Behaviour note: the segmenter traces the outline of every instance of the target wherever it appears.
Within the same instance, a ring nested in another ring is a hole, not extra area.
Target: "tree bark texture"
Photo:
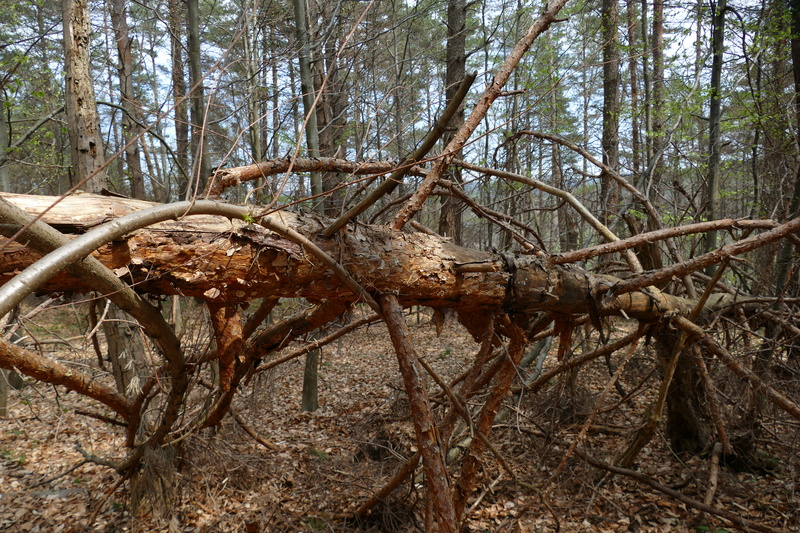
[[[125,144],[125,159],[129,176],[131,197],[145,199],[145,189],[139,152],[139,144],[140,128],[137,123],[139,114],[135,103],[137,99],[134,93],[132,43],[129,34],[127,22],[127,12],[124,0],[110,0],[110,13],[117,46],[119,64],[118,66],[121,106],[124,110],[122,120],[123,140]]]
[[[340,262],[368,293],[395,294],[402,306],[417,305],[452,308],[463,313],[503,310],[508,313],[531,314],[542,311],[567,314],[586,312],[599,305],[598,296],[626,284],[611,276],[596,275],[575,266],[553,264],[549,259],[532,256],[511,257],[453,246],[447,239],[421,233],[407,233],[383,227],[351,225],[333,239],[317,238],[326,221],[317,216],[303,216],[288,212],[276,212],[267,216],[299,231]],[[156,224],[101,247],[94,255],[142,293],[191,295],[212,302],[236,303],[264,297],[302,297],[312,301],[355,303],[362,299],[328,267],[310,256],[302,246],[254,223],[204,215]],[[101,223],[154,205],[147,202],[79,194],[65,198],[42,217],[63,232],[82,232]],[[689,312],[692,301],[666,294],[633,290],[604,302],[602,312],[656,320],[669,311]],[[6,283],[40,255],[18,244],[3,242],[0,254],[0,283]],[[33,214],[40,214],[57,199],[53,197],[2,194],[4,198]],[[92,290],[63,271],[48,282],[43,290]]]
[[[62,0],[63,20],[63,33],[65,57],[65,90],[67,121],[71,147],[72,185],[75,186],[87,180],[81,187],[90,192],[98,192],[105,187],[106,179],[104,168],[105,159],[99,121],[96,108],[94,91],[89,63],[89,51],[91,36],[90,17],[86,0]]]

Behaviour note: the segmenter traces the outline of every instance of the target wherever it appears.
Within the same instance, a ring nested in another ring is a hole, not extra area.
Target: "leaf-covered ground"
[[[423,531],[424,495],[420,478],[404,486],[360,523],[341,519],[379,489],[415,450],[412,429],[394,355],[385,330],[380,324],[359,330],[322,351],[320,409],[313,413],[299,413],[303,365],[302,358],[257,375],[234,404],[241,420],[270,445],[259,444],[230,416],[217,431],[204,431],[175,446],[177,457],[152,454],[136,485],[120,480],[110,469],[83,461],[79,448],[98,457],[121,458],[124,452],[120,429],[77,412],[97,408],[89,401],[39,383],[11,393],[8,418],[0,420],[0,531],[41,532],[105,531],[224,532]],[[573,455],[559,476],[553,475],[610,376],[602,360],[571,376],[564,376],[536,395],[509,398],[511,410],[491,436],[518,479],[516,483],[488,454],[467,526],[468,531],[544,532],[549,531],[702,531],[731,525],[698,512],[631,479],[606,475]],[[763,447],[780,461],[773,473],[748,473],[721,466],[712,505],[780,530],[800,530],[798,426],[778,421],[765,419]],[[633,428],[637,427],[659,381],[653,357],[644,347],[632,360],[621,385],[631,396],[629,401],[597,415],[579,449],[607,461],[622,449]],[[635,469],[702,502],[709,487],[709,458],[673,455],[660,433],[640,455]],[[409,315],[418,351],[444,377],[453,378],[466,368],[478,348],[460,326],[448,326],[439,338],[428,316]],[[167,501],[166,511],[151,507],[134,493],[162,493]],[[171,462],[179,464],[171,483],[164,491],[161,476]],[[619,391],[611,390],[603,405],[619,404]],[[555,365],[554,349],[544,367]],[[92,364],[93,355],[86,351],[84,364]],[[140,502],[134,514],[131,500]]]

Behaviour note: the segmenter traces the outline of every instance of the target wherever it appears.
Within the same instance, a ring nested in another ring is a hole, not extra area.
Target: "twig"
[[[278,451],[281,449],[270,442],[257,434],[249,425],[245,423],[239,414],[232,409],[228,411],[234,419],[246,433],[252,437],[255,441],[268,449],[272,451]]]
[[[562,199],[571,205],[575,211],[605,239],[610,242],[621,241],[610,229],[599,220],[570,192],[554,187],[543,182],[526,176],[475,165],[460,161],[459,163],[463,168],[525,184]],[[630,269],[634,272],[642,272],[643,268],[635,254],[630,250],[623,248],[621,251]]]
[[[111,425],[122,427],[127,427],[127,424],[122,422],[118,420],[102,414],[83,410],[81,409],[75,409],[73,413],[80,415],[85,416],[99,420]]]
[[[94,508],[89,516],[88,515],[86,526],[90,528],[93,523],[94,523],[99,512],[110,496],[114,494],[121,484],[131,477],[134,471],[133,469],[129,469],[125,474],[110,487],[105,492],[103,497]]]
[[[83,459],[73,466],[61,473],[33,484],[28,487],[28,490],[44,485],[50,484],[50,483],[66,476],[73,472],[82,466],[93,462],[88,459]]]
[[[353,517],[360,518],[367,514],[376,504],[384,500],[406,479],[414,472],[421,457],[420,453],[418,452],[409,459],[406,463],[381,490],[376,493],[361,505],[353,514]]]
[[[489,486],[484,489],[473,504],[469,508],[465,513],[465,517],[470,515],[480,504],[486,495],[493,490],[502,478],[502,471],[490,484]]]
[[[86,461],[99,465],[104,466],[111,468],[115,470],[119,470],[119,463],[106,459],[105,459],[93,454],[91,454],[84,450],[80,442],[81,441],[76,441],[75,446],[76,450],[83,456]]]

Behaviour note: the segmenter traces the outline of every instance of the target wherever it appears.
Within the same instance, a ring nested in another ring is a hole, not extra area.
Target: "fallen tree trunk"
[[[337,261],[368,293],[395,295],[402,306],[418,305],[453,308],[464,314],[492,309],[514,314],[531,314],[544,311],[559,314],[586,313],[598,308],[603,296],[622,281],[616,277],[596,275],[577,266],[552,264],[547,257],[492,254],[455,246],[446,239],[422,233],[411,233],[353,223],[331,239],[317,237],[328,221],[315,216],[278,211],[264,217],[296,230]],[[351,304],[363,299],[332,270],[309,253],[302,245],[252,222],[260,216],[254,211],[243,220],[230,220],[222,216],[199,215],[158,223],[102,246],[93,255],[140,292],[163,295],[183,294],[226,305],[264,297],[301,297],[313,301],[338,301]],[[2,196],[31,214],[41,215],[43,220],[65,232],[80,233],[109,220],[155,205],[140,201],[80,194],[68,197],[53,205],[58,198],[6,194]],[[644,289],[623,294],[602,306],[602,314],[621,314],[645,320],[656,320],[666,313],[688,313],[693,301]],[[0,284],[4,284],[39,257],[38,253],[4,239],[0,245]],[[62,271],[43,286],[42,291],[87,291],[93,289]],[[708,305],[718,307],[724,303],[719,297]]]

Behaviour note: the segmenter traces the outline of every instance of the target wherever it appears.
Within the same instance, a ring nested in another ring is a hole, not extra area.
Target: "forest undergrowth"
[[[302,358],[255,375],[233,404],[237,419],[229,415],[218,428],[204,430],[173,445],[174,456],[155,457],[145,463],[156,469],[178,465],[167,486],[147,486],[146,494],[161,494],[154,507],[108,467],[85,461],[87,456],[118,458],[124,453],[123,431],[112,423],[83,415],[96,409],[87,399],[37,382],[10,394],[8,418],[0,419],[0,531],[19,532],[135,531],[184,532],[407,532],[424,531],[424,487],[419,477],[407,481],[362,521],[344,519],[383,486],[416,450],[414,433],[394,352],[383,324],[364,327],[323,349],[320,376],[320,410],[301,414]],[[606,362],[601,359],[552,381],[535,395],[522,390],[507,399],[506,417],[497,421],[491,437],[515,478],[487,453],[479,487],[472,499],[465,530],[478,532],[625,531],[724,531],[732,529],[724,520],[706,515],[629,477],[608,474],[573,453],[559,473],[559,465],[586,422],[621,353]],[[799,427],[772,410],[763,422],[761,449],[771,468],[756,470],[721,464],[711,505],[774,528],[800,532]],[[606,397],[577,449],[602,461],[612,462],[639,424],[646,407],[652,403],[660,382],[656,357],[648,346],[640,346],[616,387]],[[634,469],[700,502],[706,498],[712,481],[710,456],[673,455],[664,434],[659,433],[641,453]],[[464,371],[477,350],[474,341],[459,325],[448,325],[439,337],[428,315],[411,314],[408,318],[418,353],[448,381]],[[94,356],[89,350],[65,351],[60,344],[42,346],[51,356],[89,365]],[[798,379],[790,377],[782,386],[798,398]],[[556,345],[544,361],[545,370],[556,364]],[[465,442],[470,430],[463,428],[453,443]],[[434,402],[441,396],[434,384],[429,389]],[[598,341],[588,338],[583,346],[590,350]]]

